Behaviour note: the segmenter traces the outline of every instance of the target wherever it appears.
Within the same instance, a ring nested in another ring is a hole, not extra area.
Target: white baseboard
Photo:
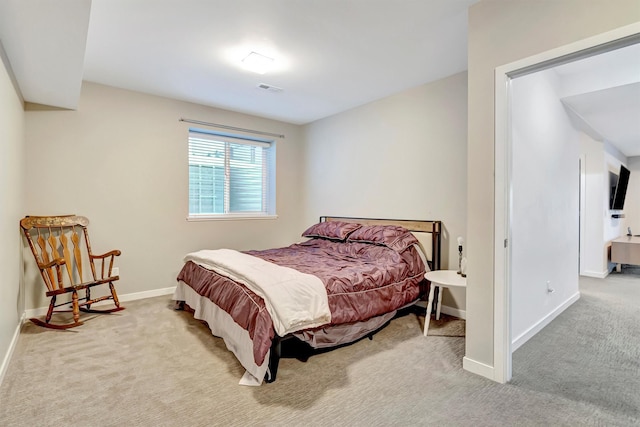
[[[441,313],[442,313],[459,318],[467,320],[466,319],[466,310],[463,310],[443,305],[442,307],[441,305]]]
[[[587,270],[579,274],[582,276],[597,278],[603,279],[607,277],[609,273],[609,271],[607,270],[602,272],[594,271],[589,271]]]
[[[466,319],[466,311],[464,310],[443,305],[442,307],[441,305],[441,313],[456,317],[463,319]],[[426,307],[427,301],[423,301],[421,300],[415,303],[417,305],[426,309]]]
[[[580,298],[580,293],[578,291],[553,311],[536,323],[530,328],[512,341],[512,353],[516,350],[544,328],[546,326],[560,314]]]
[[[22,318],[16,327],[14,334],[8,349],[6,353],[2,363],[0,366],[0,386],[2,383],[7,370],[14,351],[19,339],[21,327],[25,317],[24,313]]]
[[[495,381],[495,372],[494,367],[474,360],[469,358],[465,356],[463,359],[463,369],[470,372],[487,378]]]
[[[132,293],[119,295],[118,296],[119,301],[125,302],[149,298],[160,296],[173,294],[174,293],[176,286],[164,288]],[[39,307],[41,308],[30,309],[26,310],[23,319],[25,320],[32,317],[39,317],[47,314],[48,307]],[[112,304],[112,301],[102,301],[94,305],[99,306],[105,304]]]
[[[155,297],[160,296],[173,294],[177,286],[173,286],[171,287],[163,288],[147,291],[138,292],[134,293],[126,294],[119,296],[119,300],[124,302],[137,300]]]

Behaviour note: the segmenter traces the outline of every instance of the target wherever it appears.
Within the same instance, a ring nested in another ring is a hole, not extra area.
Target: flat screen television
[[[623,210],[629,180],[630,172],[624,165],[621,165],[619,174],[617,176],[610,172],[610,210]]]

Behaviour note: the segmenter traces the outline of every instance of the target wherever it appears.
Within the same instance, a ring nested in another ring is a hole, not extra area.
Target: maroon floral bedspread
[[[419,286],[426,268],[413,245],[400,253],[388,247],[358,242],[339,242],[322,239],[312,239],[306,242],[287,247],[260,251],[247,251],[246,253],[280,265],[320,277],[327,290],[329,306],[332,314],[332,324],[352,323],[393,311],[417,299],[420,293]],[[262,299],[246,287],[191,262],[187,262],[177,277],[199,293],[207,297],[218,306],[228,312],[240,326],[247,330],[254,343],[254,357],[256,364],[261,365],[274,337],[273,325]]]

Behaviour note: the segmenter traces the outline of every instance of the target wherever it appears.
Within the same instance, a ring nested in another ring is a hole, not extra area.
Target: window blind
[[[262,216],[275,215],[275,142],[266,141],[227,134],[223,135],[213,132],[200,131],[191,129],[189,133],[189,216]]]

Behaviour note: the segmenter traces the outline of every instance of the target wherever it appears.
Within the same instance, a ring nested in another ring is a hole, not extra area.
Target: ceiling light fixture
[[[273,65],[274,59],[263,55],[253,51],[248,55],[242,61],[246,69],[259,74],[265,74],[271,67]]]

